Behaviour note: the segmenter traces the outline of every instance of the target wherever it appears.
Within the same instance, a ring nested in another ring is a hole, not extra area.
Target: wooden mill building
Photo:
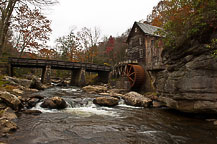
[[[162,59],[161,55],[163,48],[161,37],[156,33],[160,28],[146,23],[135,22],[128,36],[127,41],[128,45],[128,49],[126,49],[126,61],[121,63],[120,64],[115,66],[114,70],[114,74],[117,76],[126,76],[130,82],[131,88],[136,88],[140,87],[141,88],[145,91],[154,91],[154,85],[153,87],[154,80],[151,75],[155,72],[153,71],[158,71],[164,69],[164,67],[162,63]]]
[[[162,66],[162,61],[161,54],[163,47],[162,43],[161,38],[156,32],[156,31],[161,28],[154,26],[150,25],[150,24],[135,22],[129,34],[128,39],[127,37],[128,48],[126,51],[126,55],[128,60],[132,61],[134,63],[138,63],[138,64],[143,66],[145,69],[150,70],[161,69],[163,65]]]

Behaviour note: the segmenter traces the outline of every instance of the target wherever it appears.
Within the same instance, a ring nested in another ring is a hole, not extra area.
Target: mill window
[[[140,45],[144,44],[142,42],[142,38],[139,38],[139,45]]]
[[[155,43],[155,40],[151,40],[151,47],[154,47]]]
[[[132,46],[132,41],[130,41],[129,43],[130,49]]]
[[[139,52],[139,57],[142,58],[143,58],[143,49],[140,49]]]

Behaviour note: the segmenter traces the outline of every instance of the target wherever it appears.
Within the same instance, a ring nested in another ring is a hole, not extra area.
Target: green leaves
[[[164,38],[164,44],[165,48],[170,48],[179,47],[183,42],[194,38],[194,39],[198,39],[200,41],[205,42],[214,30],[215,32],[216,30],[217,26],[217,15],[216,0],[162,0],[154,9],[148,20],[151,20],[152,25],[154,25],[159,26],[163,28],[163,33],[162,31],[160,32]]]

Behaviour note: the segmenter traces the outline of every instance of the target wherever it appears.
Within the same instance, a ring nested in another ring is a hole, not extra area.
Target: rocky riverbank
[[[17,130],[18,128],[15,122],[17,118],[20,114],[28,114],[37,115],[42,113],[38,110],[29,110],[36,106],[41,101],[41,107],[49,109],[64,109],[68,107],[68,106],[64,99],[55,95],[51,97],[46,98],[42,95],[32,94],[50,87],[40,83],[39,79],[35,78],[35,77],[31,80],[14,78],[12,77],[4,76],[1,81],[2,83],[0,93],[0,137],[5,137]],[[136,92],[131,91],[127,91],[123,89],[115,89],[110,87],[110,86],[106,84],[104,85],[91,85],[83,87],[82,90],[86,93],[93,94],[97,94],[93,99],[93,103],[99,106],[113,107],[118,105],[122,100],[126,104],[131,106],[147,108],[159,108],[168,106],[169,105],[165,102],[160,101],[162,97],[155,93],[150,93],[140,94]],[[217,121],[214,119],[207,120],[217,124]]]
[[[33,93],[48,88],[48,86],[41,84],[39,80],[35,77],[32,78],[32,80],[22,79],[17,78],[13,77],[5,76],[1,78],[0,97],[0,137],[5,136],[6,136],[10,133],[16,131],[17,127],[16,123],[14,122],[17,118],[17,115],[19,115],[19,113],[32,114],[39,114],[42,112],[38,111],[32,111],[28,109],[32,107],[33,107],[44,97],[40,96],[31,96],[29,95]]]

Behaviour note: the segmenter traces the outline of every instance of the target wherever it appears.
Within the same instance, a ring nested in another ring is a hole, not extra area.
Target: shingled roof
[[[135,26],[136,24],[145,34],[159,37],[161,36],[155,33],[155,32],[160,29],[162,28],[154,26],[153,26],[149,24],[137,22],[135,22],[132,29],[131,30],[127,39],[128,42],[129,38],[131,35],[132,30]]]
[[[144,33],[155,36],[160,36],[155,33],[155,32],[161,28],[147,24],[143,23],[135,22],[143,31]]]

